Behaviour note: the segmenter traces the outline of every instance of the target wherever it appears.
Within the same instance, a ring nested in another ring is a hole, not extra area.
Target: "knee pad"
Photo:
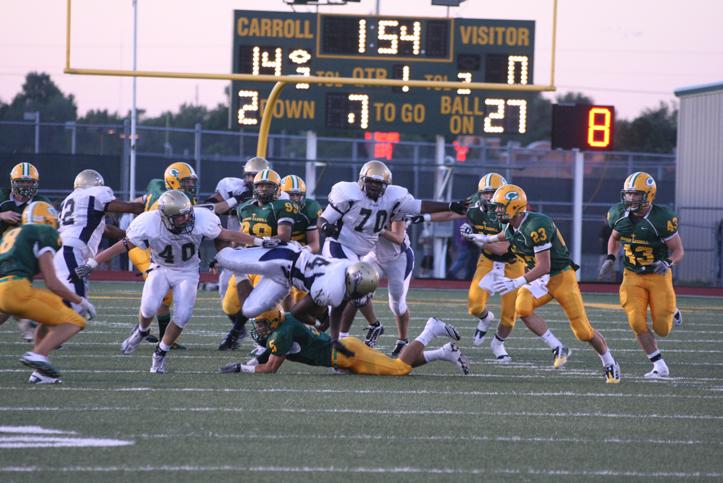
[[[353,304],[356,308],[360,308],[365,306],[370,303],[372,298],[373,298],[374,292],[371,293],[366,295],[360,298],[351,300]]]
[[[533,298],[531,294],[527,291],[519,290],[517,296],[515,307],[516,317],[520,317],[522,318],[530,316],[534,310]]]
[[[393,300],[390,296],[389,301],[389,307],[392,313],[396,316],[400,316],[407,312],[408,308],[406,300]]]
[[[576,319],[570,322],[571,327],[573,333],[578,340],[585,342],[589,342],[594,336],[594,331],[588,320],[583,319]]]

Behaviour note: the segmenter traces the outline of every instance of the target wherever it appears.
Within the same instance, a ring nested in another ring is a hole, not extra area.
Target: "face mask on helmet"
[[[37,194],[39,186],[39,182],[37,180],[29,179],[22,179],[18,179],[12,180],[11,185],[12,191],[16,198],[20,198],[28,200],[33,198]]]
[[[254,184],[254,195],[256,199],[264,203],[269,203],[275,199],[278,191],[278,187],[275,183],[267,182],[259,182]]]
[[[366,176],[363,180],[363,187],[362,189],[370,199],[377,200],[384,192],[386,190],[387,184],[382,181],[373,179]]]
[[[266,347],[266,342],[271,333],[279,327],[284,320],[284,316],[281,308],[277,306],[257,316],[254,320],[254,326],[251,330],[251,335],[254,341],[259,345],[263,347]]]
[[[164,193],[159,200],[158,204],[158,208],[161,214],[161,218],[164,225],[171,233],[178,234],[187,234],[191,233],[194,227],[195,221],[193,206],[184,193],[179,190],[172,190]]]

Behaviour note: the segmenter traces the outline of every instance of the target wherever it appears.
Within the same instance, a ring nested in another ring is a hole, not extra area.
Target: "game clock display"
[[[552,114],[552,131],[551,142],[552,148],[607,151],[613,149],[615,111],[614,106],[563,104],[554,104]]]
[[[271,130],[343,130],[421,132],[454,135],[523,134],[528,131],[527,112],[529,93],[510,91],[473,91],[468,89],[414,88],[406,86],[391,88],[334,85],[334,77],[475,82],[525,85],[533,83],[535,25],[533,21],[339,15],[254,11],[234,11],[232,73],[259,75],[289,75],[329,77],[329,83],[318,85],[302,83],[286,86],[274,108]],[[261,114],[274,83],[232,82],[232,125],[236,128],[258,129]]]

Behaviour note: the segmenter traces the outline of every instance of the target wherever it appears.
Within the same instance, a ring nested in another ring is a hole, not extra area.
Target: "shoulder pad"
[[[365,196],[356,182],[347,182],[343,181],[341,182],[337,182],[332,188],[329,194],[329,200],[334,199],[338,201],[357,201],[361,199]]]
[[[390,197],[390,199],[396,199],[403,198],[409,194],[408,189],[398,185],[389,185],[386,189],[384,195]]]

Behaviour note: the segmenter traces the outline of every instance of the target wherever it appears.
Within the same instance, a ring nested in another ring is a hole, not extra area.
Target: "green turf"
[[[30,345],[21,340],[12,319],[0,328],[0,478],[4,481],[162,481],[277,481],[281,478],[292,481],[440,481],[583,480],[721,479],[723,475],[723,301],[712,298],[679,297],[678,304],[684,315],[684,324],[659,344],[673,374],[669,381],[646,381],[642,376],[651,367],[635,341],[614,296],[588,294],[585,298],[592,323],[605,335],[624,372],[621,385],[604,384],[600,359],[585,345],[575,340],[560,309],[554,304],[540,310],[556,334],[574,350],[566,368],[554,371],[550,351],[519,322],[507,344],[515,363],[504,366],[493,363],[488,346],[472,347],[471,340],[475,324],[466,314],[465,291],[414,290],[410,293],[411,335],[419,333],[427,317],[434,314],[455,324],[464,335],[460,345],[472,360],[472,374],[463,377],[454,366],[442,361],[419,368],[409,377],[394,378],[332,375],[328,370],[286,362],[278,375],[218,374],[218,367],[234,359],[246,359],[249,340],[236,353],[219,353],[215,348],[228,326],[215,293],[201,292],[194,315],[181,339],[190,349],[170,353],[166,375],[148,374],[153,345],[145,343],[131,356],[120,355],[119,345],[134,324],[141,284],[93,283],[91,297],[98,309],[98,319],[55,354],[53,361],[64,374],[61,386],[32,386],[24,384],[30,372],[16,361]],[[10,433],[7,426],[33,426],[69,432],[58,437],[117,439],[133,443],[115,447],[8,448],[21,435]],[[388,330],[381,340],[382,350],[390,351],[395,341],[394,324],[385,302],[386,292],[379,291],[376,307]],[[359,318],[352,332],[360,336],[362,324]],[[496,296],[490,308],[499,313]]]

